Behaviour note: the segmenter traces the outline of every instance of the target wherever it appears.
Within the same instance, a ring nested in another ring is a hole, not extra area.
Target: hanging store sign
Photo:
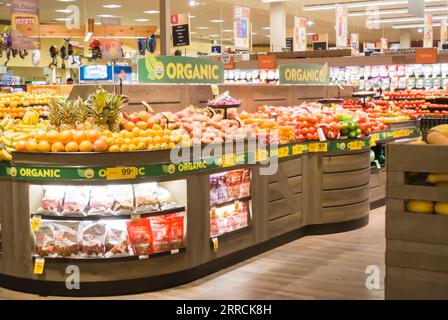
[[[20,25],[39,26],[39,7],[38,0],[11,0],[11,28],[12,48],[20,50],[29,50],[40,49],[40,41],[39,37],[28,37],[23,35],[17,30],[17,26]]]
[[[294,37],[294,51],[306,51],[307,47],[307,30],[306,32],[307,24],[307,19],[305,18],[299,17],[295,17]]]
[[[289,51],[293,51],[294,47],[293,44],[294,46],[294,41],[293,39],[295,38],[291,37],[287,37],[289,38],[286,38],[286,47],[288,50]]]
[[[190,31],[190,19],[189,12],[185,14],[177,14],[171,15],[170,20],[172,31],[173,46],[176,47],[185,46],[189,46],[191,42]]]
[[[381,38],[380,43],[380,47],[381,51],[388,49],[389,44],[388,43],[388,39],[386,38]]]
[[[102,59],[107,60],[121,59],[123,57],[122,42],[118,39],[106,38],[108,39],[103,39],[101,43]]]
[[[433,48],[433,19],[432,15],[425,15],[424,22],[424,48]]]
[[[323,65],[311,64],[290,64],[288,65],[281,65],[279,69],[280,75],[280,84],[288,84],[311,85],[325,85],[330,83],[330,69],[327,64]]]
[[[235,6],[234,9],[234,45],[236,50],[250,50],[250,8],[245,7]]]
[[[437,63],[438,57],[438,53],[436,48],[417,48],[416,51],[416,64],[433,64]]]
[[[202,59],[178,56],[159,56],[157,57],[149,53],[145,58],[141,58],[138,63],[139,83],[204,83],[211,84],[216,83],[218,84],[224,82],[224,65],[220,62]]]
[[[441,25],[440,29],[441,34],[440,39],[442,45],[444,45],[448,44],[448,21],[447,19],[443,19],[442,21],[441,19]]]
[[[348,37],[348,6],[345,4],[336,4],[336,46],[340,48],[345,48],[347,47]]]
[[[360,40],[359,34],[352,33],[350,37],[350,45],[351,49],[358,53],[360,49],[360,43],[359,38]]]

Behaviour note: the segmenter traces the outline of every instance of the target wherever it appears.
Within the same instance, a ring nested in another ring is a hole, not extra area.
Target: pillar
[[[411,48],[411,30],[409,29],[401,29],[400,32],[400,48]]]
[[[171,55],[171,28],[170,24],[171,8],[171,0],[159,0],[160,22],[160,49],[161,55]]]
[[[270,47],[271,51],[277,52],[281,52],[282,48],[286,48],[286,3],[283,1],[279,2],[274,2],[270,3]]]

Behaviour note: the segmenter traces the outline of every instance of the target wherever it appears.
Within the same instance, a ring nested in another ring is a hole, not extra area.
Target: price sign
[[[40,275],[42,275],[44,270],[45,260],[44,258],[36,258],[35,261],[34,267],[33,274]]]
[[[36,232],[40,230],[41,221],[41,217],[39,216],[34,216],[32,220],[31,221],[31,230],[34,232]]]
[[[376,146],[376,142],[380,140],[380,136],[379,133],[374,133],[371,138],[371,146]]]
[[[393,134],[393,138],[400,138],[410,136],[410,131],[408,130],[397,130],[399,131],[394,131]]]
[[[219,248],[219,242],[217,237],[213,237],[215,238],[212,238],[213,252],[217,252]]]
[[[139,258],[139,260],[145,260],[149,259],[149,255],[140,255]]]
[[[327,143],[310,143],[309,146],[309,152],[326,152],[328,151],[328,147]]]
[[[175,249],[171,250],[171,255],[178,254],[180,252],[179,249]]]
[[[106,173],[107,180],[118,180],[135,179],[137,175],[137,168],[135,167],[115,167],[113,168],[107,168]]]
[[[268,157],[267,150],[257,150],[256,155],[256,162],[259,162],[266,161]]]
[[[292,147],[292,151],[293,155],[298,155],[303,153],[303,146],[301,145],[295,145]]]
[[[362,141],[352,141],[354,142],[350,142],[348,145],[349,150],[353,151],[358,150],[359,150],[363,149],[364,145],[364,142]]]
[[[289,148],[287,147],[283,147],[278,149],[278,157],[281,158],[288,157],[289,155]]]
[[[131,220],[133,221],[137,221],[141,219],[141,215],[139,214],[132,214],[131,216]]]
[[[211,85],[213,95],[216,96],[218,96],[220,93],[218,85],[214,84]]]
[[[225,167],[235,166],[236,164],[236,155],[234,154],[227,154],[222,157],[222,166]]]

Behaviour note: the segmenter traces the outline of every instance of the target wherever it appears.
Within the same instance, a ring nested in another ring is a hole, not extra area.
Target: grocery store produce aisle
[[[331,235],[306,237],[280,247],[189,284],[174,288],[145,294],[115,297],[110,299],[384,299],[384,282],[385,270],[384,263],[385,241],[385,208],[379,208],[371,212],[369,225],[359,230],[350,232]],[[368,276],[365,272],[366,267],[374,264],[380,268],[381,284],[381,290],[367,290],[365,283]],[[45,299],[47,298],[34,295],[18,293],[0,288],[0,299]]]

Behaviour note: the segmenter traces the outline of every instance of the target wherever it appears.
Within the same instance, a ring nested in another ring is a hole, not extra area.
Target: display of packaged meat
[[[147,255],[151,254],[152,238],[151,233],[151,229],[150,224],[148,219],[138,219],[140,220],[135,220],[127,222],[127,228],[130,240],[133,247],[134,253],[137,255]]]
[[[126,225],[125,221],[109,221],[106,226],[105,249],[106,251],[105,256],[106,258],[117,257],[131,256],[134,254],[130,242]]]
[[[99,258],[104,256],[105,252],[106,224],[101,222],[90,222],[84,221],[79,226],[79,231],[78,235],[80,250],[83,258]]]
[[[114,203],[113,197],[109,191],[109,188],[106,186],[96,186],[91,188],[89,206],[88,215],[103,215],[107,216],[112,214],[112,207]]]
[[[36,254],[41,257],[45,257],[52,256],[56,255],[56,250],[53,232],[53,223],[48,221],[42,221],[39,230],[35,232],[35,242]]]
[[[162,252],[170,250],[170,233],[171,221],[164,216],[155,216],[149,218],[152,234],[152,252],[155,253]]]
[[[79,222],[64,222],[53,222],[53,233],[56,250],[57,257],[72,258],[78,257],[79,253],[78,236]]]
[[[65,192],[65,188],[60,186],[43,186],[44,194],[41,200],[40,205],[36,213],[46,215],[60,215],[62,210],[63,203]]]
[[[160,211],[159,202],[156,193],[157,183],[144,183],[135,185],[134,186],[135,204],[137,212],[151,212]]]
[[[67,216],[86,216],[87,207],[89,203],[90,195],[90,187],[84,186],[64,186],[65,193],[62,211],[62,215]]]
[[[112,207],[112,212],[115,214],[131,214],[134,209],[134,194],[132,185],[110,185],[108,187],[110,194],[112,194],[114,198],[114,203]]]

